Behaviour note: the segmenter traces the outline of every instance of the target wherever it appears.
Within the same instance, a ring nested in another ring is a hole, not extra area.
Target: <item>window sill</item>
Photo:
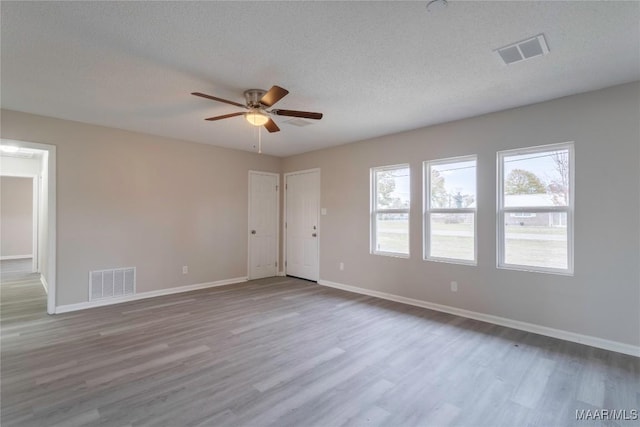
[[[388,252],[374,251],[370,254],[374,255],[390,257],[395,258],[409,259],[411,255],[407,254]]]
[[[469,261],[456,259],[442,258],[430,257],[426,257],[422,259],[425,261],[459,265],[472,266],[474,267],[477,266],[477,261]]]
[[[498,265],[497,268],[503,270],[507,270],[524,272],[531,273],[538,273],[558,275],[571,277],[574,276],[574,271],[567,269],[555,269],[539,267],[517,265],[507,264],[505,265]]]

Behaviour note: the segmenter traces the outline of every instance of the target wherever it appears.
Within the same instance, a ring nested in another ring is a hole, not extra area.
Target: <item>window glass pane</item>
[[[476,160],[463,161],[443,164],[434,164],[430,166],[430,186],[431,208],[476,208]]]
[[[410,205],[410,169],[407,167],[398,169],[384,170],[378,170],[375,175],[377,195],[376,196],[377,209],[408,209]]]
[[[475,214],[471,213],[463,214],[430,214],[430,231],[431,235],[429,256],[439,258],[447,258],[470,261],[474,261],[474,220]]]
[[[503,160],[504,182],[504,207],[535,207],[558,206],[568,206],[569,200],[569,149],[564,149],[534,153],[504,156]]]
[[[567,212],[537,212],[535,213],[524,213],[517,217],[505,214],[505,263],[526,266],[563,269],[568,269]]]
[[[409,214],[405,213],[395,214],[388,214],[378,213],[376,216],[376,230],[377,234],[376,242],[377,244],[376,251],[409,254]]]

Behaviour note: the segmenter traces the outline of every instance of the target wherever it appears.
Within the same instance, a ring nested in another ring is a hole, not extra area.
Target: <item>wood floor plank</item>
[[[94,409],[85,413],[79,414],[67,419],[65,419],[57,423],[52,425],[52,427],[82,427],[99,420],[100,416],[99,412],[95,409]]]
[[[92,387],[113,381],[114,380],[140,372],[152,369],[164,365],[208,351],[210,347],[204,346],[199,346],[197,347],[181,351],[158,358],[153,359],[127,368],[114,371],[104,375],[87,379],[85,384],[89,387]]]
[[[335,347],[321,354],[306,360],[302,363],[284,370],[277,372],[265,380],[253,385],[258,391],[263,392],[278,385],[292,380],[304,373],[318,366],[319,365],[345,353],[345,351],[339,348]]]
[[[359,426],[375,427],[388,425],[387,420],[391,414],[378,406],[372,405],[372,406],[362,409],[353,417],[345,422],[342,426],[347,427],[361,427]]]
[[[586,369],[580,378],[577,396],[578,400],[589,404],[595,407],[602,407],[604,402],[605,394],[605,373],[600,364],[596,361],[592,360],[588,360],[586,364]]]
[[[576,408],[637,410],[640,403],[640,359],[464,318],[320,286],[292,278],[271,278],[53,316],[47,315],[45,293],[38,279],[14,268],[0,282],[1,392],[0,422],[4,426],[98,425],[103,426],[348,426],[581,426],[575,419]],[[617,420],[612,425],[636,425],[634,421]]]
[[[512,398],[514,402],[531,409],[535,408],[544,391],[547,387],[547,383],[556,363],[549,359],[542,357],[538,357],[530,366],[517,387]]]

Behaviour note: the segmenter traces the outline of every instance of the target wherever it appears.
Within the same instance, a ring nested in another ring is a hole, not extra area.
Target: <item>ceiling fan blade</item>
[[[270,120],[268,122],[264,124],[264,127],[271,133],[280,131],[279,127],[278,127],[272,119],[268,119]]]
[[[284,97],[290,92],[285,89],[274,85],[260,100],[261,104],[267,106],[265,107],[270,107],[276,103]]]
[[[323,118],[323,113],[288,110],[281,110],[277,109],[275,110],[271,110],[270,112],[275,115],[295,117],[311,119],[319,120]]]
[[[204,120],[210,121],[214,121],[238,116],[246,114],[242,112],[236,112],[238,113],[233,113],[224,115],[207,118]]]
[[[208,99],[220,102],[225,103],[243,108],[247,108],[245,105],[232,101],[220,98],[219,98],[209,95],[197,92],[194,92],[190,94],[197,96]]]

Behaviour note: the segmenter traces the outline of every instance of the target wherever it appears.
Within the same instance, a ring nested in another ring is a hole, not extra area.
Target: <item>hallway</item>
[[[11,335],[11,325],[15,323],[42,319],[47,317],[47,302],[46,293],[41,282],[39,273],[31,273],[32,260],[30,258],[15,260],[0,260],[0,304],[2,331],[3,337],[7,334]]]

